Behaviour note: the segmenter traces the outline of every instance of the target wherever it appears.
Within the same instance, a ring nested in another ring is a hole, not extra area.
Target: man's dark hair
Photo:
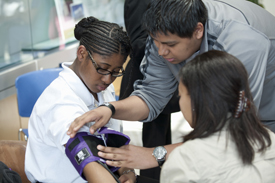
[[[227,128],[229,132],[229,138],[232,138],[233,142],[236,144],[237,150],[244,164],[251,164],[254,157],[255,151],[263,152],[271,144],[271,140],[267,130],[258,119],[256,109],[253,103],[253,99],[249,88],[247,71],[241,62],[235,57],[225,52],[213,50],[199,55],[185,65],[181,70],[179,76],[182,83],[187,89],[191,99],[192,110],[192,126],[194,130],[186,136],[184,137],[184,141],[199,138],[204,138],[222,130],[223,128]],[[239,102],[240,91],[245,91],[245,96],[251,103],[250,109],[247,111],[242,113],[239,118],[234,118],[235,111]],[[252,144],[258,144],[259,149],[254,149]]]
[[[80,45],[84,45],[86,49],[101,55],[110,56],[114,53],[120,54],[125,56],[125,61],[131,50],[130,40],[123,28],[117,24],[99,20],[92,16],[87,18],[83,18],[75,27],[74,33],[76,39],[80,41]]]
[[[191,38],[196,27],[198,22],[201,22],[204,26],[208,18],[207,10],[204,4],[201,0],[151,0],[151,4],[148,7],[145,13],[143,18],[144,26],[147,31],[154,36],[160,32],[166,34],[169,32],[173,34],[177,34],[180,37]]]

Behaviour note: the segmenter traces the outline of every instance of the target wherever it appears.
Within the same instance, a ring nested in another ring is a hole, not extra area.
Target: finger
[[[95,119],[94,118],[95,124],[93,124],[90,128],[90,133],[93,134],[100,128],[104,126],[108,123],[110,119],[112,114],[110,109],[106,107],[100,107],[96,109],[94,109],[100,111],[101,114],[105,114],[100,116],[102,117]]]
[[[98,123],[100,122],[97,122],[93,124],[90,128],[91,129],[89,129],[91,134],[94,134],[97,130],[103,126],[105,126]]]
[[[97,148],[99,151],[106,153],[110,153],[111,152],[109,147],[104,146],[102,145],[98,145]]]
[[[70,135],[71,138],[75,136],[75,135],[81,127],[85,125],[85,124],[96,120],[96,117],[92,114],[96,114],[92,111],[89,111],[85,113],[81,116],[75,119],[70,126],[68,130],[67,134]]]
[[[72,124],[71,124],[69,132],[71,138],[75,136],[75,135],[81,127],[85,125],[87,123],[84,121],[88,121],[88,120],[81,116],[81,117],[76,118]]]
[[[99,150],[106,153],[113,153],[120,154],[124,152],[119,150],[121,149],[120,148],[108,147],[102,145],[98,145],[97,148]]]
[[[72,134],[74,126],[74,123],[76,119],[70,124],[68,131],[67,129],[67,134],[70,135]]]
[[[119,154],[107,153],[102,152],[98,152],[98,156],[99,156],[105,159],[110,160],[116,160],[116,161],[120,160],[124,160],[123,156]]]
[[[109,119],[101,118],[97,120],[96,120],[94,124],[90,127],[90,133],[93,134],[100,128],[104,126],[108,123]]]
[[[126,177],[128,176],[122,175],[119,177],[119,181],[122,183],[127,183],[128,178]]]
[[[75,119],[71,124],[67,132],[68,135],[72,138],[73,138],[78,130],[78,125],[81,117],[79,117]]]
[[[121,161],[117,161],[107,160],[106,163],[107,165],[117,167],[127,167],[126,164],[126,162],[124,161],[119,160]]]
[[[99,129],[97,128],[101,128],[96,126],[98,125],[92,125],[89,130],[91,134],[93,134]]]
[[[100,151],[102,151],[106,152],[105,149],[106,149],[105,146],[99,145],[98,144],[97,149]]]

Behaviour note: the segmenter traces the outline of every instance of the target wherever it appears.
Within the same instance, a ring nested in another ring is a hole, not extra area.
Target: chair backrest
[[[30,181],[28,180],[24,170],[25,156],[26,146],[27,142],[23,141],[9,140],[0,140],[0,160],[12,170],[16,172],[20,175],[22,182],[23,183],[29,183]]]
[[[63,70],[63,68],[53,68],[51,69],[46,69],[42,70],[34,71],[21,75],[20,76],[16,78],[15,84],[17,91],[17,96],[19,115],[22,117],[30,117],[33,107],[39,97],[46,87],[55,79],[59,76],[59,72]]]

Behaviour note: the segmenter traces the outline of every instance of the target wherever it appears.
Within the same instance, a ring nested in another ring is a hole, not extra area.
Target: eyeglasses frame
[[[89,50],[87,50],[89,56],[94,66],[97,71],[97,73],[101,74],[102,75],[109,75],[109,74],[113,77],[120,77],[124,75],[125,73],[124,69],[123,68],[122,66],[121,71],[121,75],[113,75],[114,72],[112,70],[112,72],[106,69],[104,69],[99,66],[98,65],[93,58]],[[98,71],[99,69],[107,71],[108,73],[105,74],[101,73]]]

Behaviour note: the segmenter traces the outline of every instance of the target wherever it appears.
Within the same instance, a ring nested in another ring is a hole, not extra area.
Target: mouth
[[[176,59],[173,58],[163,58],[169,62],[172,62]]]
[[[105,90],[108,86],[109,85],[99,85],[97,88],[101,91]]]

